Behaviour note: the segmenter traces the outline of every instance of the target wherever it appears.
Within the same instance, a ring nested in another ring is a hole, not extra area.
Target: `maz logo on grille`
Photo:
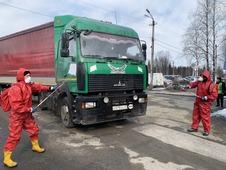
[[[112,86],[117,87],[125,87],[125,83],[121,83],[120,79],[118,83],[119,84],[115,84]]]
[[[109,63],[108,62],[108,66],[111,70],[111,73],[125,73],[125,70],[127,66],[125,62],[124,65],[121,67],[115,67]]]

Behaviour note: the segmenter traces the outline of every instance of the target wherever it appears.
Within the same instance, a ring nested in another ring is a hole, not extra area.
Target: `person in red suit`
[[[211,108],[211,104],[218,96],[218,92],[216,86],[216,84],[211,81],[210,72],[208,71],[204,71],[201,75],[199,79],[199,80],[196,81],[189,84],[190,85],[185,86],[185,89],[196,88],[196,97],[194,105],[193,113],[192,118],[192,124],[190,129],[187,129],[188,132],[197,132],[200,121],[202,121],[202,123],[204,130],[203,134],[204,136],[208,136],[210,132],[210,128],[211,122],[210,118]]]
[[[13,151],[19,142],[23,128],[26,131],[30,134],[30,138],[32,145],[32,150],[40,153],[45,151],[45,149],[44,148],[40,148],[38,141],[38,137],[39,129],[32,115],[37,109],[34,106],[32,109],[32,92],[38,92],[50,90],[53,90],[57,87],[44,86],[40,84],[31,83],[31,75],[30,71],[29,71],[24,68],[20,68],[17,73],[16,82],[16,83],[12,85],[8,93],[8,96],[11,107],[9,119],[9,135],[6,141],[5,145],[3,149],[4,153],[4,164],[9,167],[15,167],[18,163],[11,160],[11,156]]]

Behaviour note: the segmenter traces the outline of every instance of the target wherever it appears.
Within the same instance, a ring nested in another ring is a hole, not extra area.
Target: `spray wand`
[[[36,109],[41,105],[53,94],[66,82],[64,82],[59,86],[52,92],[43,100],[35,107]]]

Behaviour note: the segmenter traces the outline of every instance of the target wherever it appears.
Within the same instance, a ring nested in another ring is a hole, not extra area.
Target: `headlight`
[[[139,100],[139,103],[145,103],[146,102],[145,98],[139,98],[138,102]]]
[[[103,101],[105,104],[109,103],[109,98],[108,97],[104,97]]]
[[[96,106],[96,102],[84,102],[84,108],[88,109],[87,108],[89,109],[90,108],[95,108]]]
[[[128,107],[128,109],[133,109],[133,104],[129,104]]]
[[[137,94],[136,96],[135,94],[133,97],[133,100],[137,100],[138,98]]]

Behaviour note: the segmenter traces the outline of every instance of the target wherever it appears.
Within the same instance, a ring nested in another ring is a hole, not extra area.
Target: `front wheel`
[[[40,92],[38,95],[38,103],[40,103],[45,99],[46,95],[46,93],[44,92]],[[45,104],[45,102],[39,106],[41,110],[47,110],[48,108]]]
[[[74,124],[72,119],[70,107],[68,106],[70,106],[68,101],[67,98],[64,98],[61,103],[60,106],[60,113],[62,122],[65,127],[70,128],[74,127]]]

